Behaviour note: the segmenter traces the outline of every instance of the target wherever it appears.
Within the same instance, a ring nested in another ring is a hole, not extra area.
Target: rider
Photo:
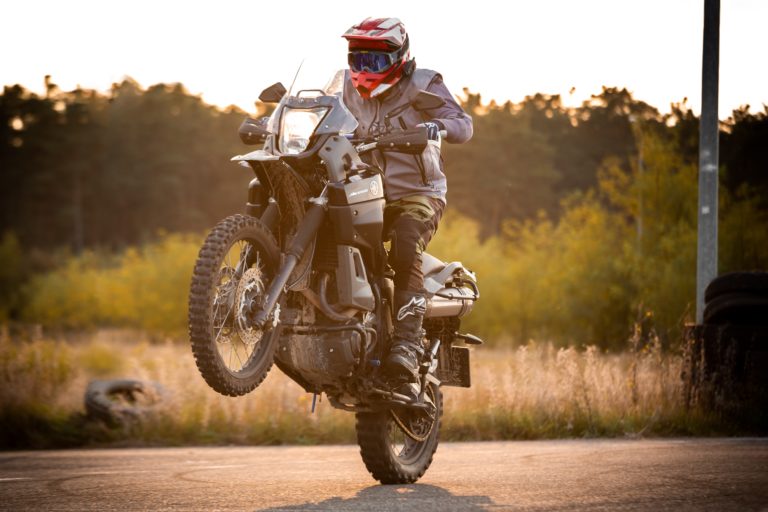
[[[384,215],[384,236],[392,242],[388,262],[394,271],[395,296],[394,341],[384,364],[385,371],[395,379],[415,382],[418,377],[418,361],[423,352],[422,320],[426,310],[426,300],[421,266],[422,254],[435,232],[446,204],[446,177],[443,170],[443,161],[439,153],[440,131],[445,130],[447,143],[464,143],[472,137],[472,120],[456,102],[436,71],[417,68],[409,52],[409,38],[401,21],[396,18],[368,18],[349,29],[343,36],[349,43],[348,61],[349,70],[345,72],[343,100],[359,122],[355,137],[379,136],[391,129],[405,129],[425,125],[431,142],[422,155],[391,153],[381,154],[380,165],[384,172],[387,204]],[[445,101],[443,106],[418,112],[410,104],[421,89],[437,95]]]

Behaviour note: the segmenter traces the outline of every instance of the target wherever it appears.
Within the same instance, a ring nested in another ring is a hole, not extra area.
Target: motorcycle
[[[396,131],[385,118],[389,130],[375,138],[354,138],[357,121],[343,103],[339,78],[333,86],[289,92],[279,82],[261,92],[260,101],[277,105],[269,119],[246,119],[238,130],[243,143],[262,147],[232,159],[256,173],[249,185],[245,214],[231,215],[217,224],[203,243],[194,268],[189,297],[189,328],[192,350],[200,373],[213,390],[228,396],[243,396],[261,384],[273,364],[310,394],[325,394],[332,407],[355,413],[357,439],[365,466],[383,484],[413,483],[425,473],[437,448],[443,405],[441,386],[470,387],[470,349],[465,345],[482,344],[480,338],[459,332],[460,318],[470,313],[479,295],[476,276],[459,262],[446,263],[424,252],[422,269],[428,299],[423,324],[425,351],[419,367],[419,382],[411,385],[409,394],[388,383],[381,366],[392,339],[394,287],[382,231],[385,201],[383,173],[370,156],[375,152],[402,152],[419,158],[430,145],[425,127]],[[427,109],[442,105],[442,98],[422,90],[413,102],[401,108]]]

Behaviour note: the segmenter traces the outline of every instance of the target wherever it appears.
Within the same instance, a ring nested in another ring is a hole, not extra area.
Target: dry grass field
[[[114,330],[57,339],[41,338],[23,341],[4,335],[0,343],[0,446],[8,448],[117,444],[121,445],[354,443],[354,415],[332,409],[323,399],[311,414],[312,397],[274,367],[263,384],[244,398],[223,397],[210,390],[198,373],[188,346],[181,340],[151,340],[135,332]],[[603,353],[592,347],[559,349],[549,344],[532,343],[513,349],[474,349],[472,355],[472,385],[471,389],[445,388],[444,440],[484,440],[608,436],[704,435],[724,432],[716,420],[686,409],[681,396],[681,356],[664,352],[653,341],[642,348],[619,354]],[[85,417],[83,394],[90,379],[128,378],[160,382],[169,392],[161,415],[125,427],[113,427]]]

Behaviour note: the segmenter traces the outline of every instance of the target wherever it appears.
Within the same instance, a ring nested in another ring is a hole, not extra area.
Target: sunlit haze
[[[223,107],[233,103],[250,112],[258,92],[277,80],[289,84],[299,63],[306,58],[327,77],[346,64],[346,44],[339,36],[352,24],[368,16],[399,16],[411,36],[411,51],[419,66],[439,70],[456,95],[465,87],[482,94],[483,101],[519,101],[536,92],[561,94],[566,104],[575,105],[599,92],[602,85],[627,87],[635,97],[668,112],[670,103],[688,98],[689,106],[699,112],[703,13],[703,0],[584,0],[429,2],[394,0],[385,3],[296,1],[290,2],[198,2],[164,1],[102,2],[78,0],[63,2],[25,0],[4,5],[0,40],[3,50],[0,85],[19,84],[40,93],[46,73],[65,91],[79,86],[105,90],[128,75],[145,87],[160,82],[179,82],[206,101]],[[750,104],[755,112],[768,102],[768,69],[763,62],[768,40],[764,25],[768,15],[768,2],[757,0],[729,0],[721,5],[720,118],[725,118],[739,105]]]

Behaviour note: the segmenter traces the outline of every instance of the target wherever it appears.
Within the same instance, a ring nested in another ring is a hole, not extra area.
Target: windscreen
[[[272,114],[269,124],[270,131],[278,135],[279,151],[284,154],[296,154],[305,150],[312,134],[339,134],[344,135],[354,133],[359,123],[343,103],[344,69],[336,72],[320,69],[316,61],[305,60],[301,63],[289,86],[289,91]],[[321,111],[324,115],[318,115]]]

